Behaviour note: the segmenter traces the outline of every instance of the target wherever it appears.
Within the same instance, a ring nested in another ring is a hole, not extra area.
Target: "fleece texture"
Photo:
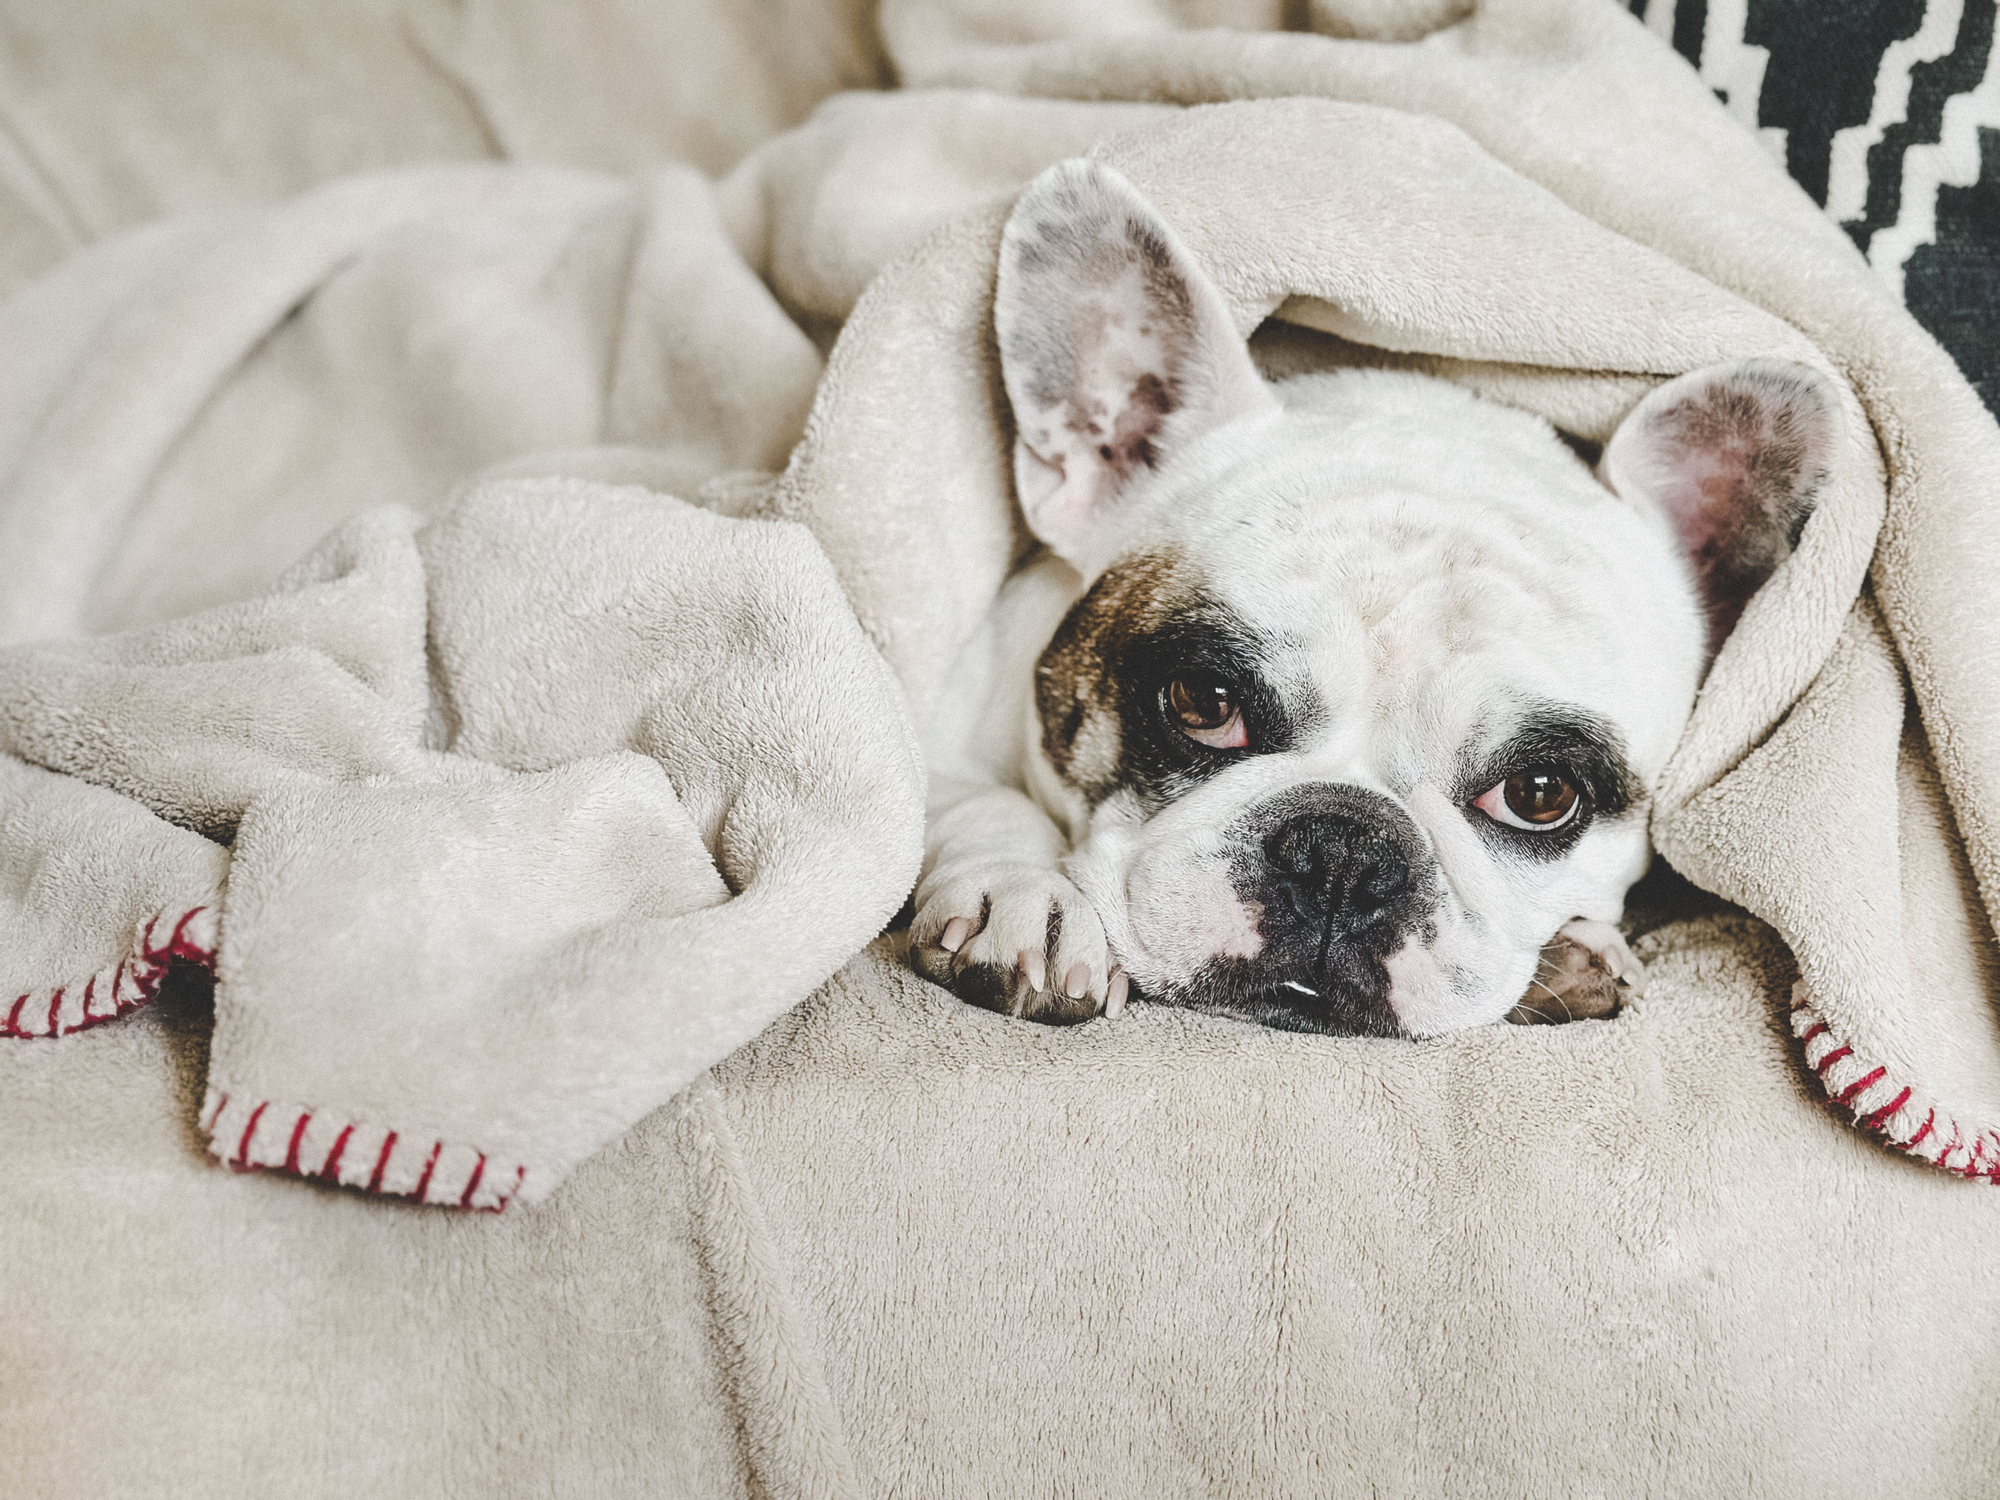
[[[0,272],[23,280],[0,314],[0,1000],[0,1123],[11,1150],[0,1228],[0,1446],[15,1494],[778,1495],[1983,1495],[2000,1469],[1999,1034],[1994,943],[2000,430],[1852,249],[1665,46],[1610,0],[1141,0],[1114,9],[972,0],[805,7],[783,38],[703,6],[713,90],[644,6],[358,6],[320,30],[285,8],[202,0],[143,76],[96,8],[16,7],[43,42],[7,54]],[[1720,656],[1654,809],[1664,871],[1634,897],[1648,991],[1614,1020],[1396,1042],[1288,1036],[1156,1009],[1054,1031],[964,1008],[867,943],[909,885],[921,796],[909,742],[1024,542],[990,314],[997,239],[1013,194],[1050,161],[1095,150],[1152,199],[1211,273],[1266,368],[1416,367],[1601,438],[1658,382],[1712,361],[1772,354],[1814,364],[1842,390],[1847,448],[1817,515]],[[794,129],[811,94],[895,77],[898,90],[833,97]]]
[[[1753,602],[1715,664],[1654,805],[1655,842],[1682,873],[1772,922],[1800,960],[1792,1022],[1828,1095],[1893,1144],[1952,1172],[2000,1175],[2000,1049],[1986,902],[2000,887],[1983,834],[2000,768],[1985,680],[1963,664],[2000,659],[2000,616],[1966,603],[1986,596],[2000,536],[1984,494],[1999,455],[1993,423],[1940,349],[1896,308],[1847,241],[1733,128],[1717,128],[1708,176],[1760,175],[1772,200],[1756,217],[1718,205],[1700,257],[1674,258],[1683,219],[1704,211],[1696,180],[1647,245],[1632,224],[1594,221],[1439,118],[1319,100],[1291,99],[1190,110],[1099,147],[1161,209],[1216,278],[1246,334],[1260,327],[1286,369],[1381,364],[1439,373],[1599,442],[1659,379],[1723,360],[1771,353],[1817,366],[1844,392],[1846,447],[1795,555]],[[871,284],[835,351],[806,434],[770,510],[809,523],[844,569],[850,598],[923,712],[1019,546],[1005,451],[1011,439],[989,349],[991,280],[1003,204],[947,224]],[[1598,118],[1686,81],[1656,63],[1656,41],[1615,13],[1598,17],[1604,68],[1633,74],[1617,94],[1580,70],[1575,113],[1619,141],[1639,123]],[[906,94],[832,104],[818,118],[868,157],[927,117],[984,114],[997,106],[983,95]],[[1507,12],[1495,6],[1427,48],[1365,51],[1482,75],[1462,58]],[[884,464],[910,476],[865,509],[841,498]],[[1202,37],[1203,49],[1298,47],[1310,61],[1320,39]],[[1790,226],[1782,286],[1764,257],[1774,216]],[[915,552],[950,563],[912,578],[879,561]],[[843,285],[853,242],[834,230],[823,262]],[[1742,266],[1724,278],[1731,241]]]
[[[921,831],[921,770],[888,673],[854,624],[821,553],[799,527],[722,518],[646,490],[550,478],[480,485],[427,528],[404,510],[362,512],[259,597],[149,629],[15,650],[0,658],[0,739],[10,756],[8,921],[0,959],[17,978],[4,1034],[16,1041],[63,1038],[134,1009],[174,957],[215,968],[217,1020],[200,1120],[215,1153],[236,1167],[268,1167],[425,1202],[495,1210],[544,1198],[571,1170],[807,994],[892,915],[913,875]],[[97,929],[87,979],[35,985],[33,963],[62,937],[73,949]],[[130,841],[144,856],[142,877],[90,878]],[[54,872],[28,864],[44,848],[59,862]]]

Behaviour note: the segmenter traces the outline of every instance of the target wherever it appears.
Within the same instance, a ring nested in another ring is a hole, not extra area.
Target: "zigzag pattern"
[[[2000,62],[1993,54],[1996,0],[1826,0],[1813,7],[1776,0],[1629,0],[1631,10],[1686,57],[1732,113],[1842,225],[1912,313],[1951,352],[1991,409],[2000,414],[2000,95]]]

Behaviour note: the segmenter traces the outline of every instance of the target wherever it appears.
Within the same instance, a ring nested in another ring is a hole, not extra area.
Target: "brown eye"
[[[1510,776],[1504,783],[1504,800],[1508,809],[1525,821],[1538,826],[1545,826],[1561,821],[1571,813],[1577,803],[1577,790],[1570,782],[1553,772],[1545,770],[1530,770]]]
[[[1474,805],[1496,821],[1509,826],[1543,832],[1566,826],[1575,816],[1582,801],[1577,787],[1561,772],[1551,767],[1532,767],[1508,776],[1474,801]]]
[[[1165,693],[1166,706],[1186,734],[1198,742],[1213,748],[1242,748],[1248,745],[1247,730],[1234,687],[1218,678],[1191,675],[1170,680]]]

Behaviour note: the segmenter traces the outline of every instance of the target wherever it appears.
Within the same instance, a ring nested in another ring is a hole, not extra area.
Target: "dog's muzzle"
[[[1382,923],[1395,921],[1398,907],[1413,889],[1410,854],[1397,830],[1383,821],[1379,810],[1360,803],[1365,794],[1342,788],[1314,789],[1316,805],[1288,819],[1263,839],[1270,882],[1281,895],[1284,919],[1322,928],[1327,942],[1358,938]]]
[[[1401,1029],[1389,1000],[1390,978],[1385,960],[1428,923],[1438,889],[1425,841],[1409,815],[1383,795],[1354,786],[1313,782],[1293,787],[1248,811],[1229,834],[1236,850],[1230,877],[1239,899],[1261,911],[1262,948],[1255,959],[1224,961],[1207,977],[1214,992],[1231,992],[1233,1012],[1287,1029],[1340,1033],[1399,1034]]]

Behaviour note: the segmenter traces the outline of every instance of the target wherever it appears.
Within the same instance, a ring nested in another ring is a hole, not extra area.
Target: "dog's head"
[[[1787,554],[1827,477],[1839,437],[1838,402],[1818,375],[1768,359],[1698,371],[1654,390],[1615,432],[1594,475],[1547,423],[1428,377],[1382,371],[1261,379],[1219,293],[1150,205],[1102,164],[1072,160],[1033,183],[1006,228],[995,309],[1004,378],[1017,423],[1016,487],[1029,527],[1086,585],[1038,661],[1029,784],[1073,833],[1068,875],[1094,901],[1116,954],[1141,995],[1293,1029],[1423,1035],[1499,1019],[1526,990],[1540,946],[1572,916],[1614,921],[1648,858],[1647,796],[1683,728],[1707,660],[1749,598]]]

